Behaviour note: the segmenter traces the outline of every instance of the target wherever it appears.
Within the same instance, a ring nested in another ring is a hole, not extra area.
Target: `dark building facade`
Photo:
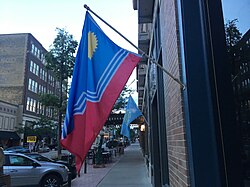
[[[49,93],[52,94],[59,95],[59,90],[60,86],[59,81],[56,80],[52,73],[45,68],[45,55],[47,52],[45,48],[41,44],[32,34],[28,33],[22,34],[0,34],[0,64],[1,68],[0,73],[0,100],[16,105],[20,108],[20,122],[16,124],[17,128],[23,127],[27,125],[31,122],[38,121],[42,115],[53,118],[53,109],[48,107],[46,109],[39,101],[39,94]]]
[[[133,8],[138,11],[138,46],[159,64],[157,65],[144,56],[137,68],[138,90],[138,104],[146,119],[146,129],[142,134],[144,139],[143,145],[145,158],[151,182],[155,187],[163,186],[180,187],[190,186],[205,187],[243,186],[240,152],[239,129],[236,124],[235,109],[233,100],[233,89],[231,81],[230,68],[227,57],[222,6],[220,1],[212,1],[148,0],[133,0]],[[165,70],[184,84],[185,88],[175,80],[168,75]]]
[[[233,66],[232,81],[234,88],[234,97],[236,109],[236,119],[237,125],[240,129],[241,147],[241,157],[243,165],[244,171],[244,175],[245,179],[250,178],[250,164],[249,166],[250,160],[250,30],[248,30],[243,36],[241,40],[234,46],[234,53],[232,54],[230,59]]]

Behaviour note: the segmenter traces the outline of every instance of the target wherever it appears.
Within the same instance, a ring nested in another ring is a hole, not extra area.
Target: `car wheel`
[[[41,183],[41,187],[60,187],[62,182],[61,181],[59,177],[55,175],[54,175],[50,174],[52,175],[47,175],[46,177],[42,179]]]

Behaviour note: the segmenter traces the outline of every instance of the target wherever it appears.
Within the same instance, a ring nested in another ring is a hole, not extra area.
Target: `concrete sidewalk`
[[[118,162],[109,172],[97,186],[100,187],[148,187],[152,187],[148,178],[144,160],[138,143],[134,143],[125,149],[125,152],[123,156]]]
[[[113,162],[105,165],[105,168],[93,168],[93,165],[88,165],[87,170],[87,174],[83,174],[84,168],[82,168],[80,177],[73,180],[71,186],[74,187],[113,187],[111,186],[118,187],[152,187],[148,178],[144,160],[138,143],[134,143],[127,147],[124,152],[124,155],[118,156],[113,158]]]
[[[84,163],[83,166],[80,173],[80,177],[78,177],[71,182],[71,187],[96,187],[100,181],[104,178],[111,169],[121,158],[121,156],[117,156],[113,158],[112,157],[112,162],[107,164],[106,163],[104,168],[94,168],[92,164],[87,164],[87,171],[88,172],[84,173]]]

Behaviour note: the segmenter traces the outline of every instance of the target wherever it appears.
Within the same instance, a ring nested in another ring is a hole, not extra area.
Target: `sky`
[[[239,1],[233,0],[222,0],[222,5],[224,16],[224,20],[229,20],[238,19],[237,27],[243,35],[250,29],[250,0],[237,0]]]
[[[56,28],[65,28],[69,33],[73,35],[75,40],[80,41],[84,20],[86,10],[83,4],[87,4],[90,8],[93,11],[126,37],[137,46],[138,42],[138,19],[137,12],[133,8],[132,0],[0,0],[0,34],[21,33],[31,33],[48,51],[56,36]],[[126,49],[137,53],[137,50],[111,29],[100,21],[98,18],[93,15],[92,16],[108,36],[118,45]],[[134,81],[136,75],[135,70],[127,83],[131,89],[136,89],[136,81]],[[136,100],[136,92],[132,97]]]
[[[80,41],[84,18],[86,10],[83,6],[86,4],[101,17],[115,28],[136,45],[138,44],[138,24],[137,11],[133,10],[132,0],[0,0],[0,34],[19,33],[31,33],[48,51],[57,33],[54,29],[58,28],[65,28],[69,33],[73,35],[75,40]],[[239,21],[237,25],[243,34],[250,28],[250,21],[249,17],[250,7],[250,0],[222,0],[224,16],[225,20],[238,18]],[[122,47],[134,52],[138,51],[107,26],[102,23],[98,18],[93,15],[93,17],[109,37],[117,44]],[[134,81],[136,75],[135,70],[127,83],[131,88],[136,89],[136,81]],[[136,92],[133,98],[136,99]]]

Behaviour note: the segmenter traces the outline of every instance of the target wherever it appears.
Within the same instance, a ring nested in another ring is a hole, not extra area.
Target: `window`
[[[5,117],[4,128],[5,129],[9,129],[9,117]]]
[[[41,54],[41,60],[44,65],[45,63],[45,56],[42,52]]]
[[[46,78],[45,73],[46,73],[44,69],[40,68],[40,78],[45,81],[46,81]]]
[[[45,106],[43,106],[41,102],[37,102],[37,114],[43,114],[44,116],[44,112]]]
[[[35,75],[39,76],[39,65],[38,65],[32,61],[30,61],[30,72],[34,73]]]
[[[4,128],[3,127],[3,116],[0,116],[0,129]]]
[[[49,107],[46,109],[46,116],[51,117],[53,116],[53,108]]]
[[[37,91],[38,83],[34,81],[35,82],[34,85],[34,92],[37,93]]]
[[[26,109],[27,111],[36,112],[36,103],[37,101],[35,99],[28,97],[27,98]]]
[[[32,90],[32,81],[33,80],[29,79],[28,86],[28,90]]]
[[[42,109],[41,114],[44,115],[45,115],[45,106],[42,106]]]
[[[53,76],[52,75],[48,75],[48,81],[50,85],[54,86],[55,85],[54,82],[55,80]]]
[[[39,85],[39,93],[46,93],[46,87],[42,86],[44,85]]]
[[[38,88],[38,83],[35,81],[31,79],[29,79],[28,90],[29,90],[36,93],[38,92],[37,86]]]
[[[42,106],[41,102],[38,101],[37,104],[37,114],[41,114],[42,112]]]
[[[47,72],[44,72],[44,79],[46,83],[47,81]]]
[[[32,45],[31,48],[32,46],[31,53],[37,57],[38,59],[42,59],[43,56],[40,50],[33,44],[30,45]]]
[[[32,61],[30,61],[30,72],[33,72],[34,64],[34,62]]]
[[[10,125],[10,130],[14,130],[15,123],[15,119],[13,118],[11,118]]]
[[[31,53],[34,54],[35,54],[35,46],[36,45],[32,44],[32,48]]]
[[[38,77],[39,75],[39,67],[36,63],[35,73]]]
[[[17,155],[9,155],[9,158],[10,166],[32,166],[33,161],[25,157]]]
[[[27,97],[26,110],[30,111],[30,99],[32,98],[28,97]]]
[[[32,99],[31,102],[32,100],[31,105],[31,110],[32,112],[36,112],[36,100]]]
[[[40,60],[40,50],[38,48],[37,52],[37,56]]]
[[[142,25],[141,23],[140,32],[141,33],[147,33],[148,31],[148,24],[147,23],[143,23]]]

